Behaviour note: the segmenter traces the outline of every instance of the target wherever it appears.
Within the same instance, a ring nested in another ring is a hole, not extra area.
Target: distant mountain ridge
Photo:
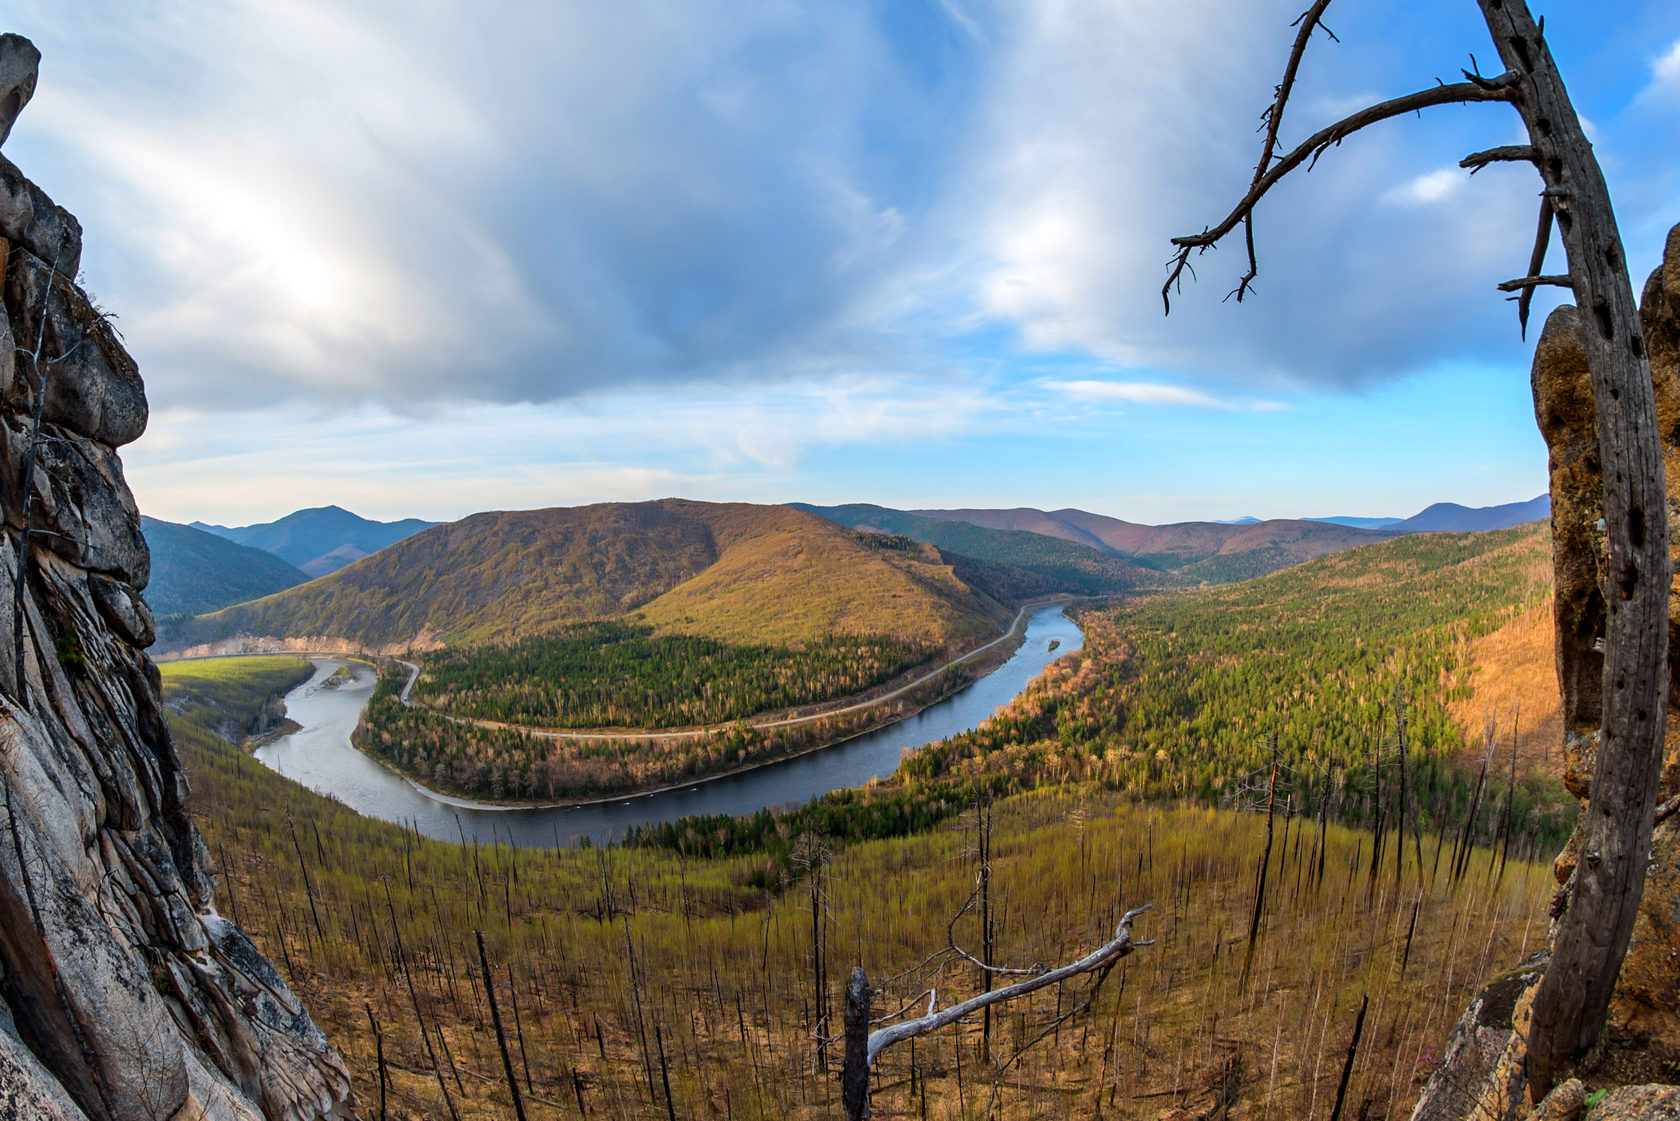
[[[1448,502],[1437,503],[1390,528],[1406,532],[1475,532],[1510,528],[1550,516],[1550,494],[1542,494],[1528,501],[1478,508],[1471,508]]]
[[[151,555],[151,576],[143,597],[156,615],[199,614],[281,591],[307,581],[309,576],[277,556],[188,526],[142,516],[141,528]]]
[[[1250,578],[1348,548],[1387,539],[1394,534],[1323,523],[1291,520],[1234,523],[1194,522],[1150,526],[1075,509],[1044,511],[1031,508],[1002,509],[913,510],[915,517],[972,524],[994,529],[1028,531],[1078,543],[1145,566],[1192,580],[1221,583]]]
[[[389,649],[514,638],[582,620],[626,618],[669,632],[705,635],[731,642],[799,643],[815,636],[846,632],[884,634],[940,643],[957,643],[996,633],[1015,613],[986,590],[1001,568],[964,580],[961,563],[936,549],[849,531],[811,513],[789,507],[671,500],[478,514],[416,533],[352,565],[295,588],[194,620],[165,637],[177,646],[247,634],[298,637],[329,636]]]
[[[412,518],[394,522],[381,522],[364,518],[335,505],[296,511],[272,522],[229,528],[197,521],[190,527],[276,555],[311,577],[326,575],[438,523]]]

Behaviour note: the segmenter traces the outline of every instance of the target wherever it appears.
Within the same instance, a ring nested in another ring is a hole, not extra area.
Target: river
[[[835,746],[747,771],[678,788],[583,806],[531,808],[489,807],[431,794],[355,749],[349,740],[375,684],[375,673],[363,663],[315,657],[316,674],[285,696],[287,715],[302,728],[256,750],[257,758],[276,771],[367,816],[395,822],[440,840],[504,841],[527,847],[569,846],[586,838],[598,844],[622,837],[629,828],[700,814],[751,814],[764,807],[803,803],[832,790],[861,786],[871,778],[891,775],[905,751],[972,729],[1017,694],[1053,660],[1082,646],[1084,636],[1059,606],[1039,608],[1031,615],[1022,644],[1004,665],[912,717]],[[332,688],[322,687],[340,665],[355,673],[354,681]]]

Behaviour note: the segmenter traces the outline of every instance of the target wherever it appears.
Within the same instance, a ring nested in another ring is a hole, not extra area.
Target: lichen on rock
[[[155,632],[143,598],[150,559],[116,448],[143,433],[148,409],[138,368],[105,318],[74,281],[82,249],[80,225],[0,156],[0,544],[0,935],[0,1117],[140,1121],[191,1117],[293,1119],[338,1116],[350,1095],[346,1069],[297,999],[239,928],[216,913],[207,855],[185,809],[187,783],[160,708],[158,673],[143,651]],[[0,142],[33,90],[38,52],[21,36],[0,35]],[[21,629],[21,662],[12,646]]]

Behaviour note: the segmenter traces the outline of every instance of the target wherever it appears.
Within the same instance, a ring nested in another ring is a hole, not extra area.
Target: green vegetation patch
[[[615,621],[574,624],[557,632],[500,645],[443,650],[426,656],[416,702],[459,716],[552,728],[673,727],[726,723],[766,712],[824,702],[865,692],[935,658],[940,647],[886,635],[825,635],[796,647],[768,644],[731,644],[703,636],[655,633],[652,627]]]
[[[307,659],[288,656],[255,656],[231,658],[214,658],[161,663],[162,698],[174,727],[191,726],[235,745],[274,730],[285,718],[282,696],[314,675],[314,666]]]

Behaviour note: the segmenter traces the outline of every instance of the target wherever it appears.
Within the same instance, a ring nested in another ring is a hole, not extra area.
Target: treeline
[[[1447,836],[1466,826],[1478,842],[1510,836],[1523,852],[1547,852],[1563,842],[1574,819],[1576,805],[1553,776],[1511,773],[1508,713],[1493,744],[1468,743],[1446,707],[1469,686],[1460,683],[1468,643],[1542,600],[1549,590],[1549,552],[1544,532],[1527,527],[1490,535],[1422,535],[1336,555],[1248,583],[1079,614],[1086,638],[1083,651],[1052,664],[1029,690],[975,731],[929,745],[907,756],[892,780],[861,791],[837,792],[786,815],[764,814],[731,822],[713,818],[642,830],[633,839],[706,856],[747,851],[786,852],[786,837],[817,821],[828,836],[852,840],[907,834],[969,806],[979,791],[1000,795],[1065,783],[1097,783],[1137,798],[1238,805],[1252,799],[1270,761],[1270,737],[1278,737],[1282,812],[1396,830],[1403,792],[1407,831]]]
[[[400,703],[399,693],[408,671],[393,669],[384,672],[352,737],[357,747],[436,789],[491,801],[566,801],[653,789],[779,759],[858,734],[904,716],[972,679],[980,667],[964,662],[890,701],[789,726],[761,729],[741,720],[704,734],[593,738],[535,734],[511,728],[485,728]]]
[[[554,728],[677,727],[730,722],[766,712],[820,703],[865,692],[935,658],[941,647],[887,635],[826,635],[794,647],[768,644],[736,645],[697,635],[656,634],[652,627],[617,621],[572,624],[555,632],[504,644],[451,648],[426,654],[415,702],[458,716]]]

